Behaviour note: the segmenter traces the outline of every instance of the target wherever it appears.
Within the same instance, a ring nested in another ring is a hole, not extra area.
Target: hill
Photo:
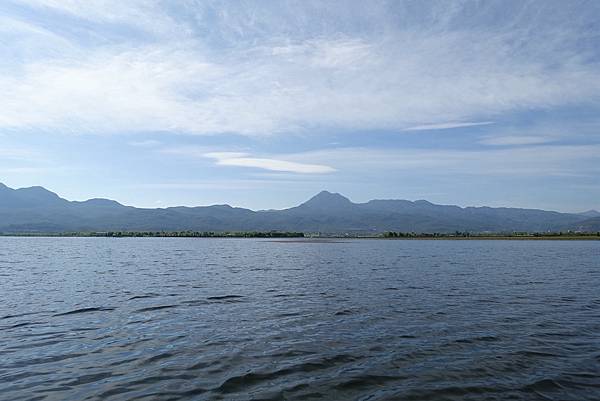
[[[589,213],[573,214],[533,209],[479,207],[463,207],[434,204],[424,200],[413,201],[403,200],[374,200],[364,203],[354,203],[342,195],[323,191],[297,207],[280,210],[256,211],[224,205],[197,207],[176,207],[153,209],[134,208],[106,199],[92,199],[83,202],[69,201],[42,187],[14,189],[0,184],[0,233],[91,231],[181,231],[185,230],[222,232],[227,231],[295,231],[304,232],[372,234],[387,231],[426,233],[448,233],[456,231],[478,233],[488,232],[492,233],[521,231],[532,232],[562,231],[571,230],[596,231],[600,229],[598,217],[590,217]]]

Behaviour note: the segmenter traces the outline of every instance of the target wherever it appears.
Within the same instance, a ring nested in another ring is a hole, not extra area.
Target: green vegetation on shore
[[[418,233],[386,232],[380,236],[388,239],[455,239],[459,240],[474,239],[495,239],[518,240],[568,240],[572,239],[577,240],[585,239],[592,240],[600,240],[600,232],[579,233],[571,232],[559,232],[537,233],[518,232],[506,233],[473,233],[457,231],[453,233]]]
[[[105,232],[72,232],[50,233],[35,232],[29,233],[0,233],[0,236],[35,237],[104,237],[113,238],[146,237],[200,238],[315,238],[380,239],[433,240],[437,239],[458,240],[567,240],[600,240],[600,232],[579,233],[571,232],[530,233],[524,232],[500,233],[471,233],[467,232],[441,233],[388,232],[372,234],[356,233],[346,233],[342,234],[326,233],[280,232],[276,231],[262,232],[253,231],[247,232],[240,231],[232,232],[168,231],[109,231]]]
[[[39,236],[62,237],[112,237],[116,238],[135,237],[170,237],[199,238],[299,238],[304,237],[304,233],[298,232],[257,232],[253,231],[249,232],[210,232],[188,231],[110,231],[108,232],[74,232],[52,233],[2,233],[1,236],[18,236],[35,237]]]

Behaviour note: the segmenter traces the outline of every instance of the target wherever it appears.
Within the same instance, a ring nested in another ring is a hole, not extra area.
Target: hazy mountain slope
[[[342,195],[323,191],[299,206],[282,210],[256,211],[224,205],[216,205],[204,207],[175,207],[160,209],[144,209],[125,206],[115,201],[104,199],[93,199],[82,202],[70,202],[41,187],[24,188],[15,190],[0,184],[0,232],[118,231],[175,231],[184,230],[207,231],[268,231],[272,230],[335,233],[374,233],[388,231],[444,233],[456,231],[482,232],[545,231],[575,229],[595,231],[598,218],[591,218],[586,214],[570,214],[531,209],[476,207],[463,208],[449,205],[438,205],[422,200],[417,201],[397,200],[373,200],[366,203],[354,203]]]
[[[592,232],[600,232],[600,217],[595,217],[593,218],[587,219],[583,221],[576,223],[572,229],[579,231]]]
[[[577,214],[583,216],[590,218],[593,218],[600,217],[600,212],[599,212],[596,210],[588,210],[588,211],[580,213]]]

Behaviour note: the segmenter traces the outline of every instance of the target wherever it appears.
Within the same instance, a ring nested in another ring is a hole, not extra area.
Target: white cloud
[[[427,124],[404,128],[403,131],[411,131],[434,130],[439,130],[459,128],[477,126],[493,124],[493,122],[489,121],[482,122],[451,122],[432,124]]]
[[[181,156],[191,158],[207,158],[215,160],[217,165],[224,166],[245,167],[280,172],[285,172],[297,174],[323,174],[335,172],[335,168],[329,166],[326,162],[322,163],[306,163],[303,159],[303,153],[276,155],[271,155],[268,157],[259,157],[253,156],[245,152],[217,152],[201,147],[187,146],[189,147],[178,147],[161,149],[161,153]]]
[[[130,0],[124,1],[100,0],[16,0],[22,4],[33,8],[44,9],[97,23],[102,22],[130,26],[150,32],[173,35],[187,32],[184,25],[172,20],[160,5],[160,1],[150,0]]]
[[[245,167],[262,169],[272,171],[287,172],[303,174],[319,174],[335,172],[335,169],[326,165],[301,163],[286,160],[250,157],[250,155],[244,153],[230,152],[214,152],[205,154],[206,157],[216,159],[218,165],[225,166]]]
[[[219,68],[177,50],[167,51],[152,47],[115,54],[111,51],[94,55],[93,59],[50,63],[46,62],[29,64],[20,77],[0,76],[0,86],[6,97],[0,103],[4,107],[0,114],[0,126],[11,127],[25,127],[62,129],[66,131],[110,133],[117,132],[174,130],[193,131],[201,123],[206,131],[219,131],[227,126],[223,113],[216,114],[209,110],[196,109],[194,101],[187,101],[185,96],[174,89],[186,90],[199,89],[205,83],[219,78]]]
[[[0,74],[0,127],[5,128],[73,132],[115,133],[145,131],[165,131],[198,134],[236,133],[255,135],[307,130],[314,126],[356,130],[381,129],[447,129],[482,124],[502,113],[598,101],[600,94],[600,67],[581,53],[565,45],[589,34],[579,30],[579,22],[545,25],[536,19],[529,22],[527,31],[510,25],[494,25],[485,30],[451,27],[452,18],[460,14],[461,7],[433,6],[422,15],[433,18],[431,27],[410,19],[404,26],[391,25],[384,6],[363,7],[358,2],[347,5],[294,5],[291,10],[254,4],[230,6],[221,2],[216,10],[200,3],[185,2],[186,18],[175,16],[165,2],[22,0],[36,10],[53,10],[78,19],[80,28],[90,32],[88,42],[76,40],[62,29],[38,28],[32,23],[18,32],[19,38],[0,36],[12,52],[11,43],[40,51],[33,38],[52,35],[43,59],[17,58]],[[125,28],[150,32],[141,39]],[[338,13],[346,20],[325,20]],[[482,13],[495,11],[492,6],[482,6]],[[368,29],[350,22],[357,20],[369,25]],[[534,40],[539,31],[545,40]]]

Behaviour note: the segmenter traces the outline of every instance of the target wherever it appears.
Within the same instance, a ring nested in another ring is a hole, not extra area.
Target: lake
[[[0,400],[295,400],[575,400],[600,399],[600,241],[441,241],[359,240],[324,242],[249,239],[103,238],[0,238]]]

